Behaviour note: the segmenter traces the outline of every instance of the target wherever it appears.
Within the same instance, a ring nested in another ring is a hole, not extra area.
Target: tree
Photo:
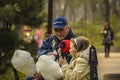
[[[18,0],[16,1],[20,9],[20,12],[17,12],[17,16],[15,17],[14,22],[18,23],[19,25],[19,23],[28,25],[33,26],[39,25],[40,24],[44,21],[45,17],[45,13],[43,11],[44,7],[42,6],[44,5],[43,0],[38,1],[40,0]]]
[[[15,30],[12,30],[12,24],[16,25],[18,26],[14,28],[17,29],[19,29],[18,25],[28,25],[32,27],[37,27],[35,26],[39,25],[44,21],[46,16],[44,10],[44,0],[0,0],[0,40],[1,38],[0,43],[0,55],[1,63],[0,61],[1,68],[0,66],[0,71],[6,72],[7,68],[7,67],[11,67],[10,60],[13,54],[15,49],[19,46],[19,36],[17,37],[18,34],[13,31]],[[13,69],[15,76],[15,80],[19,80],[19,77],[15,69]],[[3,60],[5,61],[2,61]],[[7,66],[8,65],[10,66]]]
[[[117,5],[118,7],[117,3],[120,3],[118,1],[120,0],[112,0],[111,4],[112,8],[112,13],[116,15],[118,17],[120,16],[119,13]]]
[[[1,4],[0,7],[0,16],[2,16],[0,19],[1,20],[5,22],[7,23],[5,24],[14,24],[19,25],[23,24],[27,25],[34,26],[34,27],[41,24],[45,19],[45,15],[46,17],[44,10],[43,11],[44,7],[44,1],[42,0],[38,1],[40,0],[16,0],[18,1],[12,0],[13,1],[5,0],[1,0],[0,3]]]
[[[16,16],[16,12],[20,11],[19,10],[18,5],[17,4],[11,5],[12,4],[7,4],[3,7],[0,7],[0,22],[3,22],[1,24],[3,25],[1,27],[5,29],[10,30],[11,29],[11,25],[13,21],[15,16]]]
[[[12,55],[14,51],[18,45],[19,40],[18,42],[19,39],[18,35],[14,32],[12,31],[0,30],[0,66],[1,64],[0,69],[0,74],[2,74],[6,73],[7,70],[9,66],[10,68],[11,66],[11,61],[10,63]],[[17,80],[19,80],[18,78]]]

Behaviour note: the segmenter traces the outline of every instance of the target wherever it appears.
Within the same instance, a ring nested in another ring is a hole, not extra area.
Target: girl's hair
[[[78,37],[73,39],[71,39],[71,41],[76,49],[78,50],[76,51],[82,51],[86,49],[87,47],[88,49],[89,44],[89,40],[85,37],[83,36]]]

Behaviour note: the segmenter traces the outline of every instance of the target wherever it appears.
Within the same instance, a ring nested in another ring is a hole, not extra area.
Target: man
[[[55,53],[56,57],[56,61],[59,57],[58,54],[56,56],[55,51],[58,51],[58,47],[59,45],[62,41],[63,40],[71,40],[69,39],[77,37],[75,36],[70,28],[66,19],[62,17],[58,17],[54,19],[52,29],[53,27],[54,33],[54,34],[43,41],[43,45],[42,43],[40,50],[39,48],[38,53],[39,56],[44,55],[49,55],[53,54],[54,55]],[[66,57],[68,64],[71,58],[71,56],[67,53],[63,53],[65,57],[65,59]]]
[[[56,55],[56,58],[57,61],[59,57],[58,53],[57,56],[56,54],[57,50],[58,52],[59,45],[62,41],[63,40],[71,40],[69,39],[77,37],[75,36],[70,28],[66,19],[62,17],[58,17],[54,19],[52,27],[54,31],[54,34],[51,36],[45,39],[42,44],[39,50],[38,51],[38,56],[45,55],[52,55]],[[68,63],[70,62],[71,56],[70,57],[69,53],[63,53]],[[29,77],[29,76],[24,80],[33,80],[33,77]],[[41,79],[39,80],[44,80],[41,76]]]

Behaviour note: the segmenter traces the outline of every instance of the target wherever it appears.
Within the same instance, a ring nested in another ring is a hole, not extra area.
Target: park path
[[[104,55],[104,53],[97,53],[99,65],[98,63],[98,77],[99,79],[97,80],[104,80],[104,76],[103,78],[104,74],[120,74],[120,52],[115,53],[117,52],[112,52],[111,51],[110,56],[109,58],[105,58]],[[119,80],[120,80],[120,79],[119,78]]]

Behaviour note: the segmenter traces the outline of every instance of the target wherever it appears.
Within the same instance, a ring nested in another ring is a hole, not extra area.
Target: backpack
[[[97,69],[98,61],[97,56],[96,49],[93,45],[90,47],[89,54],[89,58],[90,72],[90,80],[98,80],[98,73]]]

